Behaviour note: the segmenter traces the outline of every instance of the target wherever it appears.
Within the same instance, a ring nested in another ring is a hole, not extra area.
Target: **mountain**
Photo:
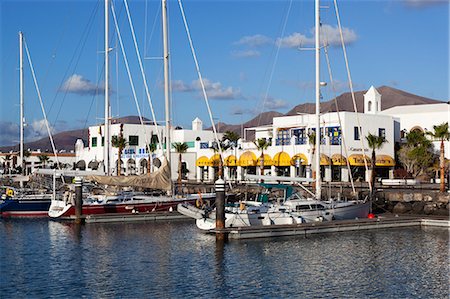
[[[242,124],[233,124],[220,123],[216,124],[216,129],[220,132],[232,131],[240,135],[243,129],[253,127],[267,125],[272,123],[274,117],[286,115],[295,115],[298,113],[315,113],[315,103],[305,103],[296,106],[285,114],[273,111],[265,112]],[[386,86],[382,86],[377,88],[382,97],[382,104],[381,109],[384,110],[396,106],[412,105],[433,104],[442,103],[442,101],[427,98],[415,95],[401,90]],[[81,138],[86,142],[88,137],[87,129],[71,130],[53,135],[57,149],[69,151],[74,150],[74,145],[77,139]],[[351,93],[343,93],[336,98],[340,111],[354,111]],[[43,151],[51,151],[51,145],[48,137],[32,142],[26,143],[24,149],[40,149]],[[121,118],[113,119],[111,123],[121,123],[140,124],[139,116],[127,116]],[[366,90],[355,92],[356,103],[358,112],[363,112],[364,94]],[[335,112],[336,108],[334,99],[321,103],[321,112]],[[0,147],[0,152],[5,152],[19,149],[19,145]],[[246,139],[251,141],[254,137],[254,132],[250,131],[246,133]],[[145,123],[150,120],[144,118]]]
[[[86,145],[88,138],[88,129],[86,128],[57,133],[52,136],[55,144],[55,146],[58,151],[63,150],[69,152],[74,150],[74,146],[77,139],[82,139]],[[47,151],[52,153],[52,148],[49,136],[44,138],[31,142],[24,143],[24,149],[28,149],[35,150],[39,149],[44,152]],[[115,118],[111,120],[111,124],[117,123],[140,124],[140,120],[138,116],[128,116],[120,118]],[[19,144],[11,146],[0,147],[0,152],[19,151]],[[143,120],[144,122],[148,122],[150,120],[144,117]]]
[[[435,100],[415,95],[401,90],[386,86],[382,86],[375,89],[381,94],[381,111],[395,106],[414,105],[431,104],[442,103],[442,101]],[[350,92],[348,92],[336,97],[336,100],[340,111],[354,111],[353,100]],[[315,103],[304,103],[296,106],[285,115],[295,115],[298,113],[315,113]],[[332,112],[336,112],[335,98],[331,100],[320,104],[320,109],[321,113]],[[355,92],[356,103],[358,112],[363,112],[364,106],[364,94],[368,91],[364,90],[364,91]]]

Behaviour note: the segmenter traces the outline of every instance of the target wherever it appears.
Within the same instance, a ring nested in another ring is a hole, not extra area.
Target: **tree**
[[[177,142],[173,144],[174,147],[176,152],[179,154],[178,171],[178,182],[179,190],[181,190],[182,184],[182,154],[187,152],[188,147],[189,148],[187,143],[186,142],[180,143],[182,142]]]
[[[112,136],[111,141],[111,145],[118,148],[118,152],[117,171],[117,176],[119,176],[121,175],[121,171],[122,163],[121,158],[123,150],[126,146],[128,143],[124,137],[123,136],[123,124],[121,124],[120,127],[120,131],[118,136],[116,135]]]
[[[426,138],[423,132],[416,130],[406,134],[406,144],[402,145],[398,153],[399,160],[403,165],[408,173],[413,177],[417,177],[421,175],[426,174],[428,170],[433,163],[434,157],[432,144],[430,140]]]
[[[307,134],[308,140],[308,142],[311,148],[310,162],[311,166],[312,174],[312,176],[315,180],[316,174],[316,170],[314,160],[315,151],[316,147],[316,135],[315,131],[311,130],[310,133]],[[315,183],[314,181],[313,186]]]
[[[147,165],[147,173],[150,174],[151,172],[151,166],[150,162],[151,160],[150,156],[152,156],[155,151],[156,151],[157,147],[156,143],[150,143],[147,148],[147,149],[149,153],[149,157]]]
[[[270,143],[264,138],[260,138],[253,142],[257,148],[257,149],[261,151],[260,162],[260,167],[261,175],[264,175],[264,150],[265,150],[269,147]]]
[[[7,173],[10,173],[10,161],[12,160],[12,156],[10,154],[6,154],[3,158],[3,159],[5,162],[6,169]]]
[[[366,137],[367,143],[368,141],[368,147],[372,149],[371,166],[371,176],[370,180],[371,184],[371,196],[372,198],[375,193],[375,178],[376,154],[376,150],[380,149],[387,141],[383,136],[379,136],[369,133]]]
[[[235,147],[237,146],[237,142],[240,138],[240,136],[236,133],[232,131],[226,131],[223,136],[222,141],[224,142],[228,140],[229,142],[233,144],[234,148]]]
[[[219,178],[223,178],[223,162],[221,154],[220,156],[220,150],[224,151],[228,150],[231,146],[231,144],[223,141],[218,142],[220,143],[214,142],[213,142],[211,147],[209,148],[213,150],[214,154],[215,154],[219,153],[219,159],[218,172],[218,176]],[[219,146],[220,144],[220,148]]]
[[[49,158],[47,155],[42,154],[38,156],[39,161],[42,163],[43,168],[45,168],[47,161],[48,163],[50,159]]]
[[[23,154],[22,169],[22,174],[24,175],[28,174],[26,172],[26,162],[27,158],[31,156],[31,152],[27,150],[24,150]]]
[[[445,192],[445,158],[444,145],[444,141],[449,140],[450,137],[449,128],[448,122],[444,123],[441,123],[443,124],[433,126],[433,128],[434,132],[428,132],[427,134],[440,141],[440,153],[439,157],[440,175],[440,192]]]

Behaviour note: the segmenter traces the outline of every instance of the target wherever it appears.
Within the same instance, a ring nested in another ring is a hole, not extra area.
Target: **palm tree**
[[[173,146],[175,150],[179,155],[178,168],[178,182],[179,190],[181,190],[182,184],[182,154],[187,152],[188,147],[189,148],[187,143],[186,142],[180,143],[182,142],[175,142],[173,145]]]
[[[232,131],[226,131],[223,136],[222,141],[227,141],[227,140],[231,143],[236,147],[237,146],[237,142],[240,138],[240,136],[236,133]]]
[[[433,126],[433,128],[434,132],[430,132],[426,133],[428,134],[439,141],[440,141],[440,156],[439,160],[440,164],[440,192],[445,192],[445,161],[444,142],[445,140],[449,140],[450,136],[449,127],[448,122],[444,123],[441,123],[443,124]]]
[[[45,168],[47,161],[48,163],[50,159],[49,158],[47,155],[42,154],[38,156],[39,161],[42,163],[42,167]]]
[[[118,148],[118,152],[117,171],[117,176],[119,176],[121,175],[121,171],[122,163],[121,158],[123,150],[126,146],[128,143],[124,137],[123,136],[123,124],[121,124],[120,127],[120,132],[118,136],[116,135],[112,136],[111,141],[111,145]]]
[[[219,178],[223,178],[223,162],[222,157],[220,154],[221,149],[223,151],[221,152],[228,150],[231,146],[231,144],[223,141],[218,142],[220,143],[214,142],[213,142],[211,147],[209,148],[213,150],[214,154],[218,154],[219,152],[219,159],[218,172],[218,176]],[[219,146],[220,144],[220,148]]]
[[[315,167],[314,158],[316,146],[316,135],[315,131],[309,131],[311,132],[307,134],[308,140],[308,142],[311,148],[310,165],[311,163],[312,178],[315,179],[316,175],[316,171]],[[315,180],[313,183],[313,188],[315,185]]]
[[[22,174],[25,175],[26,175],[26,159],[31,156],[31,152],[27,150],[24,150],[23,153],[22,170]]]
[[[150,156],[152,156],[155,151],[156,151],[157,147],[156,143],[150,143],[147,148],[149,153],[149,157],[147,165],[147,173],[150,174],[151,172],[151,166],[150,162],[151,160]]]
[[[379,136],[369,133],[366,137],[367,143],[368,141],[368,147],[372,149],[371,166],[372,171],[370,180],[372,189],[371,196],[372,198],[375,193],[374,189],[375,190],[374,186],[375,182],[375,176],[376,156],[376,150],[380,149],[387,141],[383,136]]]
[[[264,175],[264,150],[266,150],[270,144],[265,138],[260,138],[253,142],[257,148],[257,149],[261,151],[260,162],[260,167],[261,175]]]

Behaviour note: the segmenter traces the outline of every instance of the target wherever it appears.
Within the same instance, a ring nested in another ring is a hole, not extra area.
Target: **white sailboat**
[[[320,90],[321,86],[320,77],[320,0],[315,0],[315,89],[315,100],[316,107],[315,111],[316,123],[315,146],[316,150],[315,157],[315,167],[316,171],[315,184],[315,193],[310,193],[311,197],[306,198],[297,193],[285,197],[280,201],[274,202],[248,201],[242,202],[240,207],[226,208],[225,219],[225,227],[231,227],[261,225],[271,225],[290,224],[338,219],[339,220],[361,218],[367,217],[370,209],[370,202],[332,200],[322,201],[321,190],[320,159],[320,96],[321,98]],[[196,219],[197,227],[203,230],[210,230],[215,228],[215,213],[207,212],[203,212],[195,207],[190,206],[183,204],[178,205],[179,212]],[[282,181],[305,181],[305,179],[280,177],[247,175],[248,178],[269,180]]]
[[[125,176],[116,177],[110,176],[109,122],[110,118],[108,78],[109,77],[108,58],[109,47],[108,42],[109,12],[109,0],[105,0],[105,125],[105,138],[104,167],[105,175],[89,175],[85,178],[103,185],[125,187],[151,188],[167,192],[169,194],[155,194],[149,195],[137,192],[122,192],[111,194],[106,193],[99,196],[91,194],[83,200],[82,209],[82,216],[88,218],[94,216],[111,217],[135,215],[141,213],[147,214],[162,212],[175,212],[178,204],[183,203],[193,203],[199,199],[211,199],[215,197],[215,193],[197,194],[182,196],[176,196],[171,192],[172,188],[170,161],[170,126],[169,73],[169,52],[168,48],[167,11],[166,0],[162,0],[162,12],[164,56],[164,70],[166,133],[166,153],[162,164],[158,170],[152,173],[139,176],[123,177]],[[50,217],[61,219],[73,219],[76,215],[73,194],[69,193],[61,200],[56,200],[52,202],[48,213]]]

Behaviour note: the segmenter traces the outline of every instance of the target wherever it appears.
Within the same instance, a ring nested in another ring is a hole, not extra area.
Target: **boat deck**
[[[210,230],[209,233],[214,233],[225,234],[230,239],[270,238],[273,237],[296,236],[302,236],[307,237],[308,235],[317,234],[343,232],[364,230],[383,229],[404,227],[425,226],[429,226],[440,227],[450,229],[450,222],[448,217],[434,217],[430,218],[410,216],[395,217],[393,216],[385,216],[372,219],[344,220],[338,221],[323,222],[266,226],[256,226],[233,228],[227,228],[220,230]]]

